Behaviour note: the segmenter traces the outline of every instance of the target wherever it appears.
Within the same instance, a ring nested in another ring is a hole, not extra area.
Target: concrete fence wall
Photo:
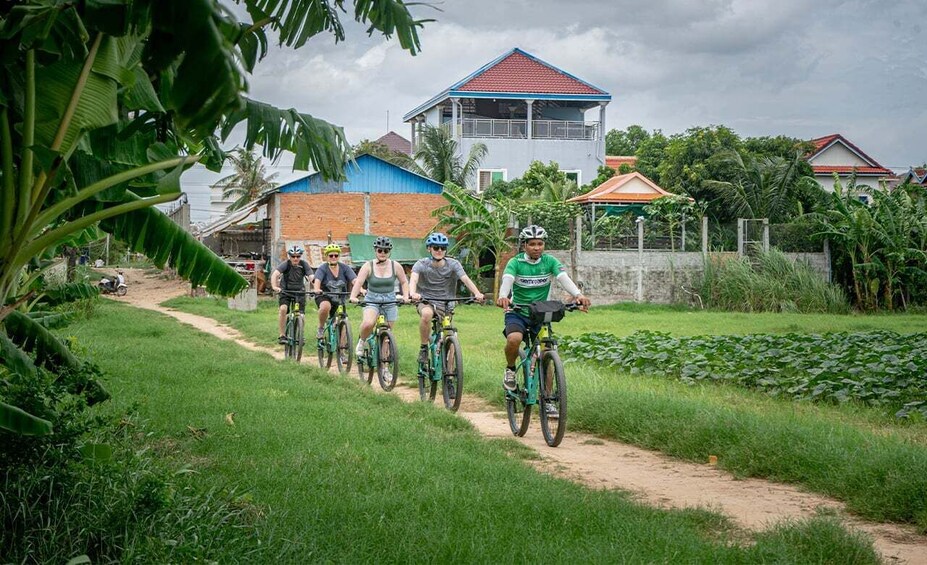
[[[621,251],[581,251],[577,256],[575,271],[569,250],[555,251],[548,252],[560,260],[571,274],[575,273],[576,280],[596,305],[627,301],[663,303],[688,302],[691,296],[683,289],[691,289],[697,282],[704,270],[705,256],[701,252]],[[789,258],[806,262],[825,279],[830,280],[829,258],[826,253],[786,253]],[[737,252],[708,254],[711,258],[737,257]]]

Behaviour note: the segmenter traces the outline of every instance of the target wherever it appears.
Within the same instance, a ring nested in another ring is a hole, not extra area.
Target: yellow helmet
[[[327,255],[329,253],[336,253],[341,254],[341,249],[339,245],[332,243],[323,248],[323,253]]]

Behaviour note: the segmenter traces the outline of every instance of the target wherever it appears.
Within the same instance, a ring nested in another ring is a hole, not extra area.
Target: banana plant
[[[218,0],[24,0],[0,5],[0,146],[0,343],[3,369],[28,379],[35,369],[26,361],[55,365],[72,362],[65,347],[39,323],[22,312],[38,293],[33,286],[39,261],[64,242],[87,229],[102,229],[148,256],[157,266],[170,265],[182,276],[216,294],[235,294],[247,283],[214,254],[152,206],[179,198],[181,173],[198,161],[217,171],[227,156],[221,146],[236,129],[244,131],[244,149],[260,145],[265,156],[273,160],[286,150],[295,153],[295,168],[314,168],[328,178],[341,178],[351,150],[342,129],[294,109],[280,109],[247,97],[247,78],[267,52],[267,29],[284,45],[298,49],[317,33],[332,32],[337,42],[345,38],[339,15],[346,12],[342,0],[236,0],[248,12],[244,22]],[[426,20],[415,20],[401,0],[355,0],[353,18],[388,37],[396,35],[402,47],[414,54],[419,50],[418,29]],[[44,424],[30,421],[11,406],[0,402],[0,428],[26,433],[42,432]]]

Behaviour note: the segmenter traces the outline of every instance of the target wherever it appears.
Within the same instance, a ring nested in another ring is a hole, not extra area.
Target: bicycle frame
[[[362,361],[370,368],[376,368],[380,357],[379,352],[379,336],[383,331],[390,329],[383,314],[378,314],[375,325],[373,330],[365,341],[366,345],[365,351],[370,353]],[[358,363],[362,362],[359,358]]]
[[[453,313],[453,308],[449,308],[445,314],[441,314],[436,308],[432,323],[432,328],[428,346],[431,370],[429,374],[424,374],[425,377],[437,382],[441,380],[443,375],[443,360],[441,354],[441,344],[446,336],[456,334],[458,330],[452,325]],[[418,370],[422,372],[422,366]]]
[[[542,324],[536,335],[532,335],[530,331],[525,335],[523,341],[525,354],[524,358],[520,358],[516,366],[516,373],[522,370],[525,364],[529,364],[527,374],[524,403],[530,405],[538,405],[538,384],[541,374],[540,360],[544,352],[551,349],[556,350],[558,341],[552,335],[551,323],[547,322]],[[514,396],[517,392],[506,392]]]

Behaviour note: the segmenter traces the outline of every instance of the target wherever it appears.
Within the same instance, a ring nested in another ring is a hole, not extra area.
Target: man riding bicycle
[[[410,297],[414,300],[421,300],[423,295],[427,298],[440,299],[453,298],[456,294],[458,281],[463,283],[478,302],[483,302],[484,296],[465,272],[460,262],[455,259],[446,256],[450,240],[442,233],[436,232],[429,235],[425,242],[430,255],[416,262],[412,268],[410,280]],[[447,302],[440,302],[436,304],[419,303],[417,307],[420,318],[420,349],[418,361],[421,364],[427,363],[431,323],[437,309],[442,315],[447,308]]]
[[[344,303],[344,296],[322,294],[323,285],[326,291],[333,293],[345,293],[357,276],[352,267],[339,261],[341,249],[337,244],[329,244],[323,250],[323,254],[326,260],[315,272],[315,279],[313,283],[313,289],[316,294],[315,301],[319,309],[318,320],[317,339],[322,339],[324,332],[324,324],[333,311],[332,298],[339,303]]]
[[[290,304],[295,303],[299,304],[300,311],[305,311],[305,280],[312,275],[312,268],[306,261],[302,260],[303,250],[299,245],[294,245],[287,250],[288,260],[281,263],[276,267],[271,277],[271,287],[275,292],[280,293],[278,322],[279,330],[279,343],[286,344],[285,328],[286,318]]]
[[[506,310],[504,322],[506,368],[504,373],[503,384],[506,390],[514,391],[517,387],[515,370],[519,349],[526,331],[537,332],[539,326],[531,323],[527,312],[510,309],[512,304],[524,306],[536,301],[547,300],[550,294],[552,279],[555,278],[560,286],[573,297],[575,302],[581,306],[584,312],[591,304],[567,274],[563,265],[554,257],[544,253],[547,234],[545,228],[535,225],[530,225],[521,230],[519,237],[519,247],[523,245],[524,251],[513,257],[506,265],[499,290],[499,297],[496,302],[498,306]],[[544,408],[550,410],[552,406]]]

